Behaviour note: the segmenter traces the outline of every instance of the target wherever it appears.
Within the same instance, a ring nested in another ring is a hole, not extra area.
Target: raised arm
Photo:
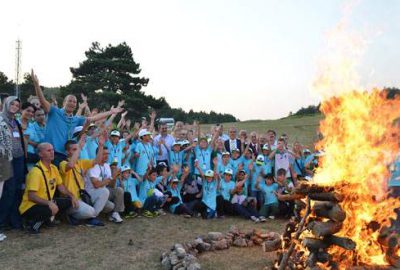
[[[154,131],[155,121],[156,116],[156,112],[153,110],[150,115],[150,124],[149,128],[148,128],[150,132],[153,132]]]
[[[77,151],[75,151],[70,159],[68,161],[65,170],[67,172],[74,168],[75,165],[78,159],[82,149],[84,145],[86,140],[86,136],[84,134],[80,139],[78,144],[78,148]]]
[[[40,86],[39,81],[32,68],[31,72],[31,76],[35,90],[36,96],[38,96],[40,102],[42,107],[45,112],[45,113],[49,113],[50,109],[51,109],[51,105],[46,99]]]

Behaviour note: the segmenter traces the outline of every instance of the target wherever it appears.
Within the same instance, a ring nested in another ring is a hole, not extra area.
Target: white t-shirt
[[[291,156],[289,152],[285,151],[282,153],[277,152],[275,155],[275,178],[277,175],[277,171],[282,168],[286,170],[286,176],[287,178],[291,176],[289,168],[290,162],[290,158]]]
[[[94,189],[91,179],[90,180],[91,177],[96,178],[100,181],[102,181],[105,179],[110,178],[112,177],[110,165],[106,163],[102,165],[96,164],[93,168],[89,169],[87,173],[86,172],[85,183],[85,189]]]

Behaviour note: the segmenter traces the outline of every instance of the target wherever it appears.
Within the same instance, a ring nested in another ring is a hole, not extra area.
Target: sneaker
[[[67,215],[67,220],[70,225],[75,226],[79,225],[79,223],[80,223],[78,219],[75,218],[71,215]]]
[[[115,223],[122,223],[123,221],[119,214],[119,213],[114,211],[109,218],[109,220]]]
[[[182,216],[185,218],[191,218],[192,216],[188,214],[183,214]]]
[[[139,215],[135,212],[130,212],[126,214],[125,213],[124,218],[134,218],[138,216]]]
[[[89,227],[102,226],[104,226],[104,223],[99,220],[95,218],[91,218],[87,220],[86,219],[85,225]]]
[[[259,223],[260,221],[260,219],[254,216],[251,216],[250,219],[256,223]]]
[[[263,216],[259,216],[260,223],[261,222],[266,222],[267,219]]]
[[[154,216],[152,217],[157,217],[161,215],[162,214],[158,211],[155,211],[150,213]]]
[[[276,219],[275,218],[275,216],[269,216],[268,218],[272,220]]]
[[[7,237],[5,234],[1,233],[0,234],[0,242],[4,241]]]
[[[153,213],[149,212],[151,211],[145,210],[142,215],[145,217],[149,218],[153,218],[154,217]]]
[[[160,209],[154,212],[157,213],[158,216],[162,215],[162,216],[166,215],[166,212],[162,209]]]
[[[40,232],[40,228],[43,224],[44,223],[43,221],[39,221],[39,222],[32,223],[28,228],[28,231],[29,233],[34,235],[35,234],[39,234]]]

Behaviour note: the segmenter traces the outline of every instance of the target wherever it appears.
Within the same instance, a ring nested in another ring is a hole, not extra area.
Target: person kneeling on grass
[[[234,215],[234,209],[233,205],[230,200],[231,199],[231,195],[234,194],[235,184],[232,180],[233,173],[232,169],[229,168],[224,171],[223,179],[219,181],[218,190],[219,195],[217,197],[217,216],[223,218],[226,214],[230,215]]]
[[[40,143],[37,148],[40,161],[32,168],[27,177],[26,186],[21,205],[20,204],[19,210],[22,216],[26,221],[28,226],[29,232],[37,235],[43,223],[49,226],[54,226],[54,218],[56,214],[61,213],[72,207],[76,209],[79,207],[79,201],[62,183],[62,179],[56,166],[50,163],[54,160],[54,149],[52,145],[48,143]],[[65,198],[54,197],[56,189],[62,194],[68,196]]]
[[[138,174],[132,170],[129,166],[126,165],[121,167],[120,172],[121,170],[120,177],[119,181],[117,182],[117,186],[124,188],[124,194],[125,214],[124,212],[126,218],[130,218],[138,216],[138,214],[141,214],[142,204],[137,194],[137,188],[142,181],[142,180]]]
[[[203,180],[202,183],[202,200],[195,204],[194,210],[200,213],[203,219],[210,219],[215,217],[216,211],[216,204],[217,206],[216,200],[217,194],[218,182],[215,177],[216,174],[217,173],[211,170],[207,170],[204,174],[197,161],[195,165]],[[214,164],[214,169],[217,170],[217,164]],[[218,163],[214,161],[218,160],[215,158],[213,163]]]
[[[157,169],[149,167],[148,171],[140,186],[139,197],[140,200],[143,205],[143,216],[151,218],[151,217],[155,217],[160,215],[159,211],[164,204],[166,200],[166,198],[163,193],[159,191],[156,187],[158,183],[157,178]]]
[[[100,150],[98,151],[96,160],[78,159],[80,155],[81,150],[85,143],[85,136],[82,136],[79,143],[73,140],[69,140],[65,145],[65,149],[67,156],[67,160],[61,162],[59,166],[60,168],[60,174],[63,180],[63,183],[67,189],[71,191],[74,196],[79,199],[79,208],[72,208],[68,210],[68,220],[71,225],[78,225],[81,220],[86,220],[87,225],[96,225],[101,226],[105,224],[96,219],[98,214],[94,208],[90,205],[90,202],[83,202],[80,194],[84,189],[85,185],[84,176],[86,172],[102,159],[103,151],[103,147],[105,140],[104,136],[100,136],[98,144],[99,144]]]
[[[181,195],[181,191],[183,184],[188,176],[189,174],[189,169],[188,167],[184,167],[183,173],[182,173],[180,182],[178,178],[173,178],[170,182],[170,184],[168,190],[171,194],[171,198],[167,199],[167,204],[169,204],[169,209],[171,213],[178,215],[182,215],[185,217],[189,217],[193,216],[193,213],[192,209],[193,207],[193,203],[183,203]]]
[[[279,209],[279,205],[278,200],[276,193],[278,189],[278,184],[274,182],[274,179],[272,174],[268,174],[265,178],[261,177],[257,178],[256,188],[262,192],[263,192],[264,196],[264,203],[261,208],[260,211],[260,215],[268,217],[271,219],[275,219],[275,217],[278,213]]]
[[[109,213],[111,212],[109,220],[115,223],[122,223],[123,221],[119,213],[124,211],[124,190],[120,187],[115,187],[116,179],[116,175],[112,175],[110,166],[107,162],[108,158],[108,151],[107,147],[103,146],[103,151],[102,160],[87,172],[85,182],[85,188],[90,195],[93,203],[93,206],[97,214],[101,212]],[[88,224],[90,225],[99,226],[99,224]]]
[[[248,182],[248,178],[245,170],[240,170],[237,175],[237,181],[234,189],[232,192],[233,194],[231,202],[233,205],[235,213],[236,214],[246,219],[250,219],[256,223],[261,222],[265,222],[266,220],[264,216],[260,216],[256,209],[256,203],[255,199],[251,199],[247,197]]]

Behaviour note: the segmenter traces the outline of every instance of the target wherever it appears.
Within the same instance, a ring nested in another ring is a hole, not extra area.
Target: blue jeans
[[[161,205],[163,202],[163,200],[162,199],[157,197],[156,195],[153,195],[149,197],[145,200],[143,207],[144,210],[149,210],[147,211],[153,212],[159,209],[160,209]]]
[[[12,159],[13,173],[13,177],[5,181],[3,189],[3,193],[0,202],[0,226],[10,226],[15,229],[22,229],[22,219],[19,213],[18,209],[20,204],[22,200],[23,191],[22,187],[25,182],[25,161],[24,157],[21,157]]]
[[[264,197],[262,191],[256,190],[252,190],[251,193],[251,197],[252,197],[256,198],[257,202],[257,209],[260,209],[264,202]]]
[[[250,219],[251,216],[259,217],[259,215],[257,211],[253,208],[250,206],[244,207],[246,206],[240,205],[242,204],[235,203],[234,205],[233,203],[234,212],[235,210],[236,214],[247,219]]]

